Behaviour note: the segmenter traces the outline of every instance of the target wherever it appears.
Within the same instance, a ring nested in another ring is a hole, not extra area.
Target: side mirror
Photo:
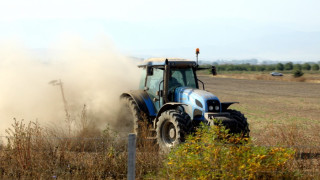
[[[146,70],[147,68],[147,76],[152,76],[153,74],[153,68],[149,66],[147,66]]]
[[[212,70],[211,71],[213,76],[216,75],[217,75],[216,67],[214,66],[212,66]]]

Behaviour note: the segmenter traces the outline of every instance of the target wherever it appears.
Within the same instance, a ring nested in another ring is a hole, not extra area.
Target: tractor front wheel
[[[226,111],[230,113],[230,119],[226,120],[223,120],[222,123],[228,130],[229,128],[229,133],[236,134],[241,134],[245,137],[249,137],[249,131],[250,133],[249,126],[247,120],[247,118],[239,111],[229,109]]]
[[[176,110],[167,110],[161,114],[156,125],[157,142],[159,146],[160,150],[166,153],[170,151],[171,149],[172,148],[185,141],[185,137],[188,130],[187,127],[188,123],[185,123],[189,119],[185,119],[184,115],[178,111]]]

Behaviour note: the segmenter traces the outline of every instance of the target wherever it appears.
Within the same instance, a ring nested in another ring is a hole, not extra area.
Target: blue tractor
[[[143,116],[147,117],[148,121],[153,127],[151,130],[155,131],[154,136],[161,150],[167,153],[173,147],[184,141],[187,134],[192,132],[201,122],[205,123],[209,125],[214,125],[214,119],[220,120],[225,127],[232,133],[236,134],[240,133],[245,136],[249,136],[249,130],[247,120],[239,111],[228,109],[231,104],[236,102],[222,102],[213,94],[204,89],[204,83],[197,78],[196,72],[199,68],[197,62],[183,59],[163,58],[152,58],[144,61],[139,67],[142,71],[139,89],[128,92],[121,95],[121,99],[124,104],[131,115],[131,119],[133,119],[133,131],[139,135],[139,123]],[[215,76],[215,67],[212,67],[212,72]],[[199,81],[202,85],[202,91],[199,87]]]

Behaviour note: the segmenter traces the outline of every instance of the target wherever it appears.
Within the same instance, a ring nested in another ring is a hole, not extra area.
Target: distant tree
[[[266,70],[266,66],[264,65],[257,65],[256,70],[259,71],[265,71]]]
[[[318,71],[320,68],[318,64],[313,64],[311,69],[314,71]]]
[[[276,66],[276,70],[283,71],[284,69],[284,65],[282,63],[278,63]]]
[[[302,68],[301,64],[294,64],[293,69],[296,70],[302,70]]]
[[[311,68],[310,64],[306,63],[305,62],[302,66],[302,70],[311,70]]]
[[[216,66],[217,70],[218,71],[225,71],[225,66],[223,65],[218,65]]]
[[[249,68],[250,71],[256,71],[256,65],[250,65]]]
[[[234,65],[230,64],[227,64],[226,67],[226,71],[234,71]]]
[[[242,70],[245,71],[249,71],[250,69],[250,64],[246,63],[248,64],[243,64],[242,66]]]
[[[267,71],[273,71],[277,68],[276,67],[275,65],[267,65]]]
[[[293,68],[293,63],[291,62],[289,62],[284,65],[284,70],[292,70]]]

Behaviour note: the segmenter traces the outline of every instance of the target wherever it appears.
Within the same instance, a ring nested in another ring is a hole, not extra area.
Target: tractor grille
[[[220,112],[220,103],[218,100],[208,100],[207,102],[208,112]],[[211,111],[209,107],[212,106],[213,108]],[[217,107],[218,105],[219,109],[216,109],[216,105]]]

